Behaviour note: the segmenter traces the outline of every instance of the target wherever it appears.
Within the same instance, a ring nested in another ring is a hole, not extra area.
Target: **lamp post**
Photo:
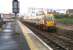
[[[17,0],[13,0],[12,5],[12,10],[15,15],[15,24],[14,22],[15,26],[15,33],[16,31],[16,19],[17,21],[16,17],[17,19],[17,15],[19,12],[19,1]]]

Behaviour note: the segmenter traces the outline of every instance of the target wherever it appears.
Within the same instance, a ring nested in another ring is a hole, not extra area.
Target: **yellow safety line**
[[[26,39],[29,46],[31,50],[40,50],[34,45],[35,43],[35,41],[34,43],[28,34],[28,31],[24,29],[27,29],[23,27],[25,26],[22,24],[20,24],[22,23],[18,21],[18,25],[19,24],[22,31]]]

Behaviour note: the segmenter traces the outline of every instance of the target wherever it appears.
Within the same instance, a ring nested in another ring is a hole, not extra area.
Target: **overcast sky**
[[[27,8],[33,7],[40,8],[47,8],[60,9],[70,9],[68,8],[72,9],[73,8],[72,4],[73,6],[73,0],[19,0],[20,2],[20,13],[23,14],[25,13],[23,12],[27,12]],[[12,11],[12,0],[0,0],[0,13],[11,13]]]

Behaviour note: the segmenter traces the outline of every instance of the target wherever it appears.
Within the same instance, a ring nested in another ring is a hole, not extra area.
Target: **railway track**
[[[59,30],[57,31],[61,33],[57,33],[57,35],[61,35],[65,37],[69,38],[73,40],[73,31],[71,30]]]
[[[31,24],[23,23],[28,27],[37,35],[44,41],[49,45],[55,50],[73,50],[73,40],[69,38],[65,37],[66,36],[68,35],[63,36],[58,33],[60,32],[56,33],[51,33],[43,31],[40,30],[35,27],[35,26]]]

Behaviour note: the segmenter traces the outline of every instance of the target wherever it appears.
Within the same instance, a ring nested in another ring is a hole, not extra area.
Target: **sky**
[[[73,9],[73,5],[72,7],[73,3],[73,0],[19,0],[20,4],[20,14],[28,13],[27,12],[28,8],[32,7],[37,8],[44,8],[57,9]],[[11,13],[12,11],[12,0],[0,0],[0,13]]]

